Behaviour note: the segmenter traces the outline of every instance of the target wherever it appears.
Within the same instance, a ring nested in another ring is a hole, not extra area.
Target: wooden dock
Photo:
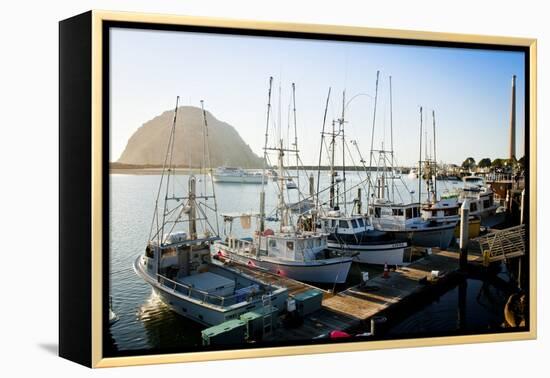
[[[402,307],[408,303],[412,304],[430,292],[442,291],[459,280],[462,276],[459,269],[460,251],[455,248],[444,250],[436,248],[427,249],[415,247],[414,254],[424,256],[405,267],[390,267],[389,275],[379,274],[363,284],[356,285],[339,292],[334,293],[279,275],[234,263],[229,263],[244,273],[270,283],[287,287],[290,297],[313,288],[323,291],[323,297],[321,309],[305,317],[299,326],[277,329],[269,338],[275,340],[306,340],[329,334],[332,330],[348,331],[353,333],[359,329],[368,329],[372,318],[376,316],[385,316],[389,320],[406,312]],[[492,240],[492,233],[480,240],[471,240],[468,249],[468,265],[472,267],[481,267],[486,264],[482,251],[487,240]],[[510,229],[514,237],[523,235],[521,229]],[[506,246],[506,252],[510,253],[509,245],[500,243]]]
[[[342,292],[338,293],[323,301],[323,307],[331,310],[337,313],[344,314],[363,322],[379,314],[386,313],[389,308],[414,295],[419,294],[431,285],[442,283],[459,270],[459,255],[458,251],[443,250],[432,248],[431,253],[407,266],[391,270],[386,279],[383,274],[370,280],[364,285],[353,286]],[[469,255],[469,261],[473,262],[479,259],[480,255]],[[437,278],[432,278],[432,271],[438,271]]]
[[[332,293],[323,289],[323,300],[321,309],[305,317],[299,326],[290,328],[278,328],[270,338],[277,340],[299,340],[310,339],[324,335],[334,330],[352,331],[362,324],[368,327],[370,318],[381,314],[388,316],[391,308],[416,295],[422,294],[425,290],[443,283],[452,276],[456,276],[459,266],[459,251],[443,250],[432,248],[430,254],[426,254],[425,249],[421,248],[415,253],[424,253],[424,257],[405,267],[392,267],[387,278],[382,274],[375,277],[368,281],[366,285],[356,285],[337,293]],[[271,273],[231,262],[232,266],[251,276],[258,278],[266,282],[288,287],[290,297],[312,288],[322,290],[317,287]],[[474,263],[481,262],[482,258],[480,253],[471,253],[469,257],[469,262]],[[432,278],[432,271],[438,271],[438,278]]]

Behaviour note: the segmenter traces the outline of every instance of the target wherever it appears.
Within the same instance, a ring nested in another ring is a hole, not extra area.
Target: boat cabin
[[[373,228],[368,218],[362,215],[342,216],[339,212],[331,211],[325,216],[321,216],[317,225],[317,229],[322,232],[345,234],[354,234],[370,230],[374,229]]]
[[[322,234],[304,232],[299,234],[289,233],[279,233],[260,238],[260,254],[270,257],[292,261],[303,261],[314,260],[317,254],[327,248],[327,236]]]
[[[422,221],[421,214],[421,207],[420,203],[402,204],[397,204],[389,202],[386,203],[376,202],[369,208],[372,222],[375,227],[388,230],[398,230],[404,228],[408,225]]]

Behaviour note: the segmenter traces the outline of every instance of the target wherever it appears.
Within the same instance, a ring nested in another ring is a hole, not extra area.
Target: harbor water
[[[109,284],[113,310],[120,319],[110,326],[109,332],[114,350],[121,351],[180,348],[201,345],[201,331],[204,327],[172,312],[153,294],[151,287],[135,274],[132,268],[133,261],[142,254],[149,238],[152,218],[160,175],[142,175],[110,174],[110,265]],[[486,329],[500,326],[502,322],[502,309],[509,293],[478,280],[469,279],[466,284],[464,309],[458,307],[459,287],[452,288],[440,297],[420,308],[412,315],[390,329],[391,334],[396,337],[416,332],[442,332],[460,329]],[[219,213],[246,212],[257,213],[261,185],[229,184],[219,184],[215,187]],[[266,188],[266,206],[268,217],[276,202],[277,184],[269,179]],[[254,221],[249,229],[244,229],[237,220],[232,231],[241,236],[250,236],[254,229]],[[188,175],[176,175],[174,186],[186,190]],[[360,180],[356,173],[348,173],[347,188],[354,188]],[[461,186],[461,182],[438,182],[439,187],[451,189]],[[303,192],[307,193],[307,177],[310,173],[303,173],[299,179]],[[401,186],[399,193],[405,202],[409,202],[412,196]],[[328,172],[321,172],[321,188],[326,187],[329,180]],[[357,190],[352,189],[345,205],[350,207]],[[417,188],[417,180],[410,180],[404,176],[408,188]],[[289,191],[287,202],[297,201],[296,191]],[[221,219],[210,219],[212,224],[219,222],[220,233],[223,237],[224,229]],[[199,180],[197,187],[198,191],[205,190],[205,181]],[[277,224],[268,222],[267,227],[275,228]],[[350,280],[356,280],[357,276],[350,273]],[[464,290],[460,289],[463,303]],[[354,271],[365,269],[355,267]]]

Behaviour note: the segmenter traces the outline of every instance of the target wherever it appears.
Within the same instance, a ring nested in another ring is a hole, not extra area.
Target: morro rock
[[[124,151],[117,162],[125,164],[140,165],[157,165],[161,166],[164,162],[170,131],[173,122],[174,110],[165,112],[149,121],[136,130],[129,140]],[[216,167],[224,165],[248,168],[257,168],[262,167],[262,159],[258,157],[242,139],[234,127],[217,119],[211,113],[205,112],[208,126],[208,142],[210,153],[211,166]],[[203,142],[204,124],[201,108],[186,106],[180,106],[178,110],[176,125],[173,163],[178,166],[200,167],[203,160]]]

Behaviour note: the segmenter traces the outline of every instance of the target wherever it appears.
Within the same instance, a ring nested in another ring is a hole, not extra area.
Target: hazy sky
[[[299,146],[304,164],[317,164],[323,114],[328,88],[332,87],[327,126],[341,114],[342,93],[345,89],[347,99],[361,93],[346,106],[346,134],[357,141],[364,156],[368,156],[371,138],[376,71],[380,69],[379,98],[374,147],[389,146],[390,124],[388,75],[392,75],[394,148],[398,163],[411,166],[418,161],[419,135],[419,105],[430,112],[428,120],[431,140],[431,109],[436,111],[437,143],[437,159],[449,163],[461,163],[466,157],[483,158],[507,157],[509,136],[511,77],[517,74],[517,157],[523,156],[524,102],[524,62],[522,53],[474,50],[290,39],[124,29],[112,29],[111,41],[111,160],[117,160],[133,132],[144,123],[163,112],[174,108],[176,96],[180,95],[180,104],[200,106],[200,100],[204,98],[206,108],[217,118],[234,126],[245,141],[261,157],[264,140],[265,118],[269,75],[274,77],[272,121],[277,125],[279,118],[279,85],[281,86],[280,107],[282,130],[286,135],[292,81],[296,83],[296,103]]]

